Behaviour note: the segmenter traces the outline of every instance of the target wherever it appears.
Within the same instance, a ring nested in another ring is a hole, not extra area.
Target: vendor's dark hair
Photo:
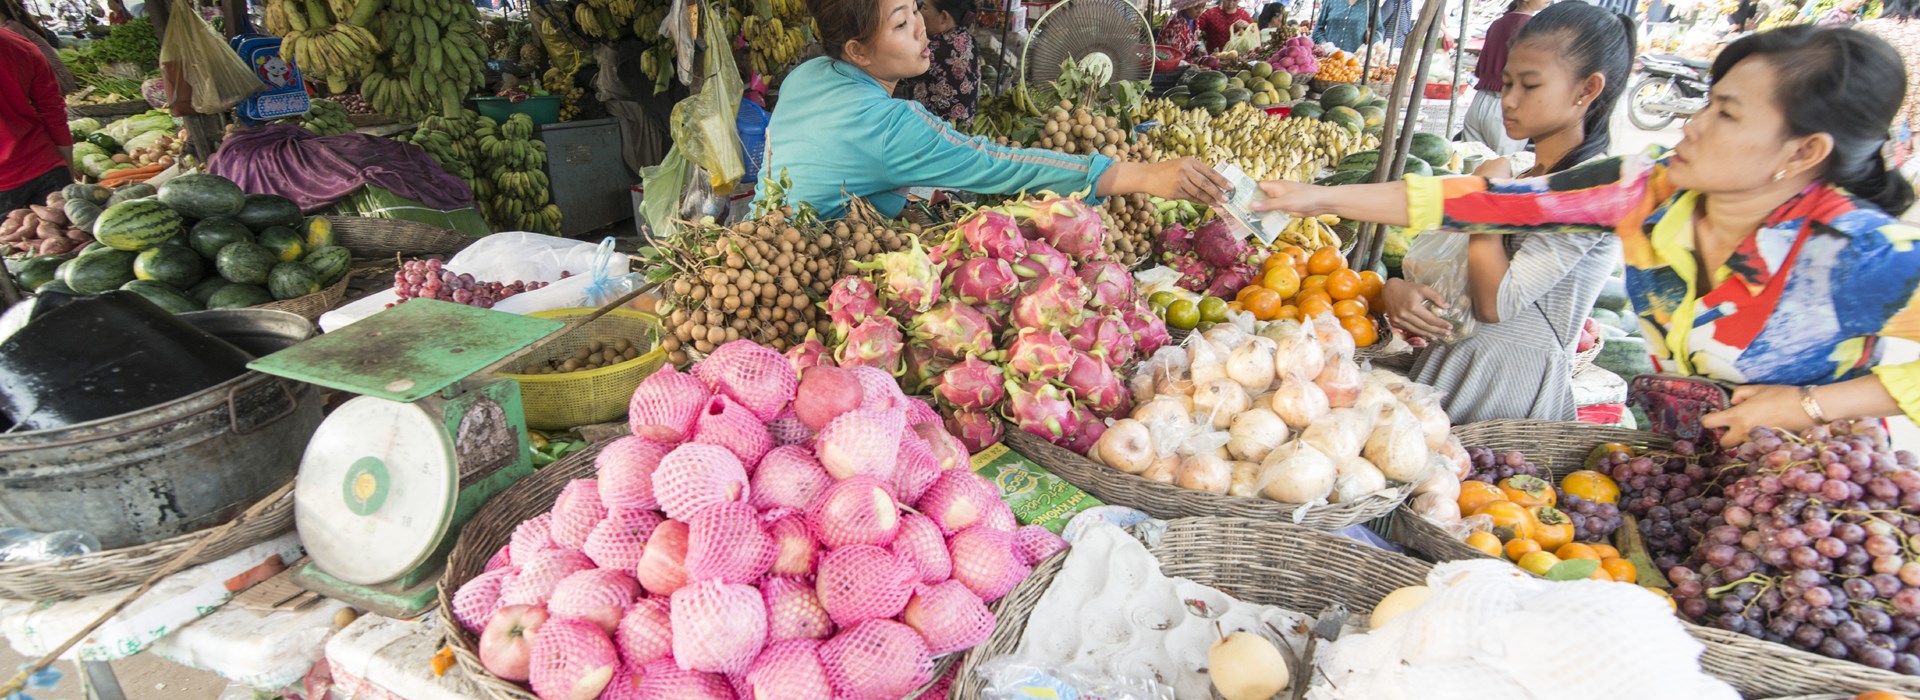
[[[1908,20],[1920,17],[1920,1],[1914,0],[1885,0],[1882,5],[1881,18],[1886,18]]]
[[[929,3],[933,8],[947,13],[959,28],[968,28],[971,23],[974,4],[973,0],[920,0],[924,2]]]
[[[1288,20],[1285,2],[1273,2],[1268,4],[1263,8],[1258,20],[1257,26],[1264,29],[1277,15],[1284,21]]]
[[[1543,172],[1559,172],[1609,152],[1611,116],[1620,96],[1624,92],[1635,54],[1635,27],[1632,19],[1597,6],[1581,2],[1561,2],[1550,6],[1533,16],[1511,40],[1510,45],[1520,45],[1535,41],[1556,41],[1559,58],[1572,67],[1577,82],[1597,72],[1606,78],[1602,91],[1587,105],[1583,122],[1584,138],[1578,146]]]
[[[1833,149],[1820,176],[1896,217],[1904,213],[1914,202],[1914,189],[1906,179],[1888,169],[1881,153],[1892,122],[1903,103],[1907,78],[1901,55],[1885,41],[1858,30],[1800,25],[1752,34],[1732,43],[1714,60],[1710,75],[1717,82],[1739,63],[1750,58],[1766,58],[1777,81],[1774,101],[1786,115],[1787,128],[1796,138],[1825,132],[1833,139]]]
[[[34,16],[29,13],[21,0],[0,0],[0,24],[10,21],[19,23],[53,45],[58,46],[58,40],[55,34],[49,30]]]
[[[807,11],[815,19],[820,35],[820,45],[827,55],[844,61],[846,44],[850,41],[865,41],[878,32],[881,21],[880,6],[881,0],[806,0]]]

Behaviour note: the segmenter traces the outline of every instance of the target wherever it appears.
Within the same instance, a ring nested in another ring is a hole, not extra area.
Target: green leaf
[[[666,266],[661,266],[647,272],[646,281],[653,284],[657,284],[662,283],[672,278],[676,271],[673,268]]]
[[[1564,581],[1586,579],[1599,567],[1600,561],[1588,559],[1570,559],[1558,563],[1546,573],[1545,578],[1554,581]]]

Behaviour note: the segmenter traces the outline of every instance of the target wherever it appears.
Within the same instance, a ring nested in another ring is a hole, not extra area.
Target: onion
[[[1176,456],[1167,456],[1157,460],[1144,472],[1139,475],[1149,480],[1169,484],[1173,483],[1176,475],[1182,463],[1181,457]]]
[[[1097,461],[1120,471],[1131,474],[1141,474],[1151,467],[1156,457],[1150,431],[1144,423],[1130,418],[1117,421],[1104,432],[1089,453],[1089,457],[1097,455]]]
[[[1375,465],[1361,457],[1352,457],[1339,462],[1337,466],[1337,474],[1330,502],[1337,503],[1353,502],[1364,498],[1387,487],[1386,478]]]
[[[1339,459],[1359,455],[1373,429],[1373,418],[1353,409],[1335,409],[1307,428],[1300,436],[1300,440],[1312,445],[1321,453],[1333,459]]]
[[[1229,431],[1232,437],[1225,447],[1235,458],[1257,462],[1265,459],[1270,452],[1288,440],[1291,432],[1285,422],[1268,408],[1256,407],[1235,416],[1230,424]]]
[[[1411,508],[1415,513],[1440,523],[1447,524],[1458,522],[1463,517],[1456,500],[1445,498],[1443,494],[1435,493],[1428,493],[1417,496],[1413,499]]]
[[[1219,494],[1228,493],[1232,478],[1232,468],[1228,462],[1212,454],[1198,454],[1186,458],[1183,462],[1175,483],[1182,488]]]
[[[1199,386],[1194,397],[1194,413],[1197,420],[1202,422],[1209,421],[1215,429],[1226,429],[1231,423],[1234,417],[1247,410],[1251,404],[1251,400],[1244,387],[1230,379],[1223,377]]]
[[[1283,503],[1305,504],[1325,499],[1332,491],[1337,475],[1335,463],[1311,444],[1297,440],[1286,444],[1270,453],[1262,466],[1261,493],[1268,498]]]
[[[1275,382],[1274,353],[1276,345],[1271,339],[1254,336],[1249,338],[1229,354],[1226,369],[1228,376],[1241,385],[1250,393],[1263,393]]]

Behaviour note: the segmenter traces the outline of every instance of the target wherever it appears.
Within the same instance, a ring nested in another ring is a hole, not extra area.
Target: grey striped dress
[[[1621,261],[1620,243],[1613,234],[1518,234],[1504,239],[1512,263],[1499,288],[1499,324],[1480,324],[1474,335],[1457,343],[1430,345],[1416,360],[1409,377],[1443,391],[1445,410],[1454,424],[1500,419],[1575,420],[1576,412],[1571,383],[1572,357],[1584,322],[1606,280]],[[1460,235],[1436,231],[1421,235]]]

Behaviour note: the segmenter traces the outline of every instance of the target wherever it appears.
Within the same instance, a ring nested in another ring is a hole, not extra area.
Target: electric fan
[[[1033,28],[1022,59],[1022,83],[1030,85],[1044,85],[1058,79],[1064,62],[1072,60],[1100,82],[1147,80],[1151,78],[1155,48],[1149,24],[1138,8],[1124,0],[1063,0],[1044,14]]]

